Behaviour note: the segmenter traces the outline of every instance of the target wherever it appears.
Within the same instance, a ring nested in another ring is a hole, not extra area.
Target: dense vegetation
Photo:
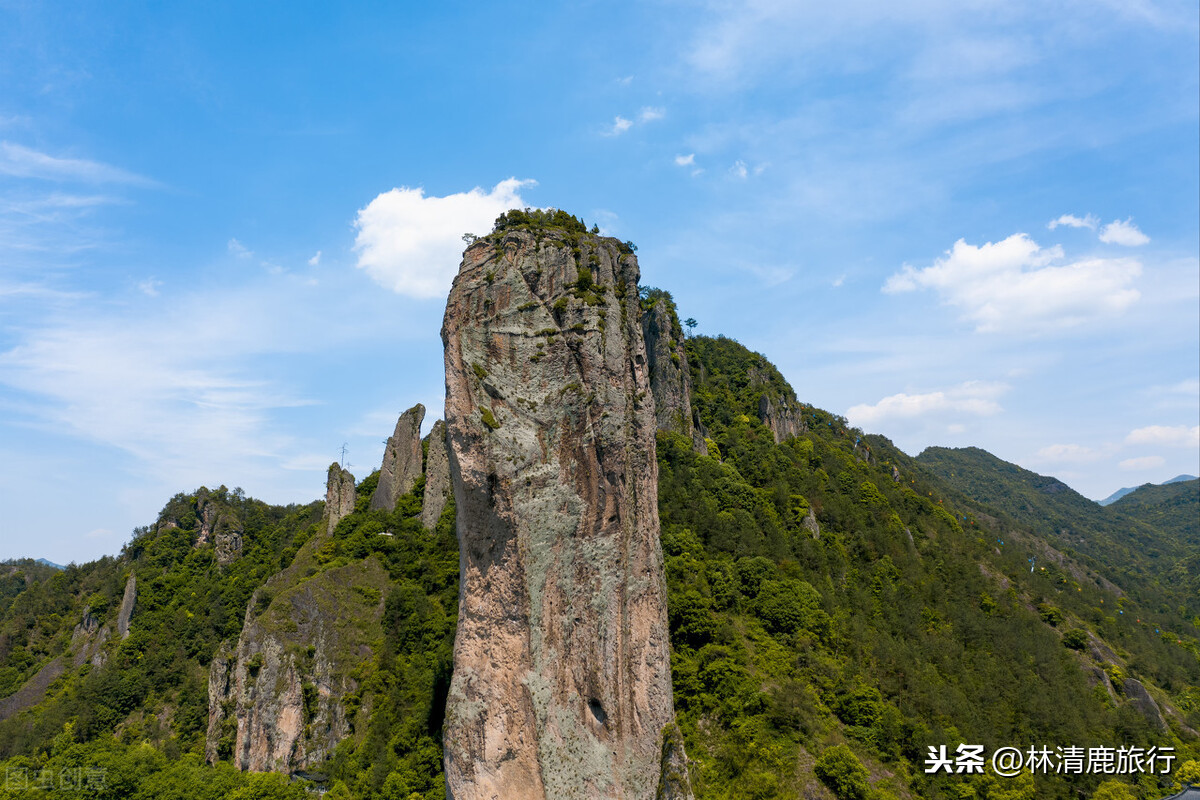
[[[881,437],[865,435],[835,415],[805,406],[803,434],[779,443],[757,415],[763,392],[790,397],[791,389],[770,362],[730,339],[694,337],[685,342],[694,385],[693,402],[709,439],[701,454],[689,438],[658,434],[659,502],[668,591],[675,702],[698,798],[978,798],[984,800],[1093,797],[1156,800],[1170,788],[1156,777],[925,775],[930,745],[1035,746],[1176,746],[1180,763],[1200,757],[1193,729],[1200,729],[1200,645],[1185,582],[1196,577],[1196,523],[1192,495],[1134,496],[1111,513],[979,451],[932,451],[912,460]],[[351,733],[316,777],[333,798],[444,798],[440,736],[457,610],[458,559],[452,503],[432,532],[419,526],[422,483],[390,512],[368,510],[377,474],[359,483],[357,508],[324,540],[321,503],[275,508],[224,488],[173,497],[155,526],[139,529],[120,556],[58,571],[25,561],[0,566],[0,699],[40,674],[52,676],[43,702],[0,723],[0,766],[10,778],[0,798],[44,798],[38,779],[95,798],[295,798],[308,796],[303,782],[203,764],[209,665],[221,643],[237,639],[248,605],[271,576],[293,565],[313,581],[329,570],[375,560],[387,574],[381,640],[356,671]],[[129,574],[137,575],[137,608],[128,638],[109,637],[97,659],[76,665],[68,654],[87,617],[112,630]],[[214,503],[244,531],[241,557],[221,566],[211,544],[198,547],[202,502]],[[1124,680],[1136,678],[1178,711],[1160,731],[1125,698]],[[562,212],[508,213],[503,225],[556,225],[575,235],[584,224]],[[1167,580],[1179,563],[1188,570],[1182,592]],[[1092,652],[1110,649],[1113,659],[1102,664]],[[671,301],[663,292],[643,302]]]
[[[1143,605],[1162,617],[1158,621],[1172,627],[1176,619],[1191,620],[1194,628],[1200,618],[1200,550],[1198,481],[1147,488],[1164,490],[1141,494],[1148,489],[1139,489],[1133,494],[1155,499],[1150,503],[1116,503],[1103,508],[1053,478],[1037,474],[1001,460],[979,448],[927,448],[916,460],[944,480],[962,502],[986,505],[1008,522],[1028,528],[1072,557],[1096,569],[1121,588],[1136,595]]]
[[[1036,788],[1013,780],[925,777],[922,763],[929,745],[967,743],[1026,746],[1044,742],[1085,746],[1117,742],[1170,742],[1127,705],[1114,701],[1086,678],[1077,654],[1064,644],[1063,629],[1097,630],[1139,656],[1133,670],[1176,690],[1194,728],[1200,717],[1188,701],[1200,680],[1194,627],[1187,627],[1188,647],[1122,623],[1139,612],[1133,603],[1051,564],[1030,574],[1028,559],[1038,552],[1032,537],[952,503],[942,483],[880,437],[866,437],[838,417],[808,407],[805,434],[778,445],[757,418],[759,395],[781,379],[763,359],[729,339],[693,338],[687,344],[694,380],[694,401],[710,434],[712,456],[695,454],[688,440],[660,434],[660,506],[670,594],[677,703],[700,793],[710,797],[795,796],[794,767],[847,742],[869,767],[879,796],[912,792],[922,797],[958,797],[968,787],[980,797],[1073,797],[1098,781],[1038,777]],[[841,773],[856,773],[845,750],[837,750]]]

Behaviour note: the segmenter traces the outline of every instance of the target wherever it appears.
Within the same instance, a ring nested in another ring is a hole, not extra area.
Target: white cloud
[[[227,244],[227,249],[229,253],[239,258],[249,258],[253,256],[253,252],[246,248],[237,238],[231,238]]]
[[[310,258],[307,263],[311,266],[315,267],[319,265],[322,255],[322,251],[318,250],[315,255]]]
[[[1125,440],[1126,444],[1137,445],[1158,445],[1176,447],[1200,447],[1200,426],[1159,426],[1155,425],[1136,429],[1129,433]]]
[[[937,292],[943,303],[960,308],[964,318],[975,323],[977,332],[1005,331],[1031,333],[1066,328],[1101,319],[1109,320],[1133,304],[1141,294],[1130,285],[1141,273],[1141,263],[1132,259],[1092,259],[1056,266],[1052,264],[1064,258],[1061,247],[1041,248],[1023,232],[999,241],[977,247],[959,239],[950,251],[931,266],[920,270],[908,265],[885,281],[884,293],[899,293],[928,288]]]
[[[627,75],[629,76],[620,77],[616,79],[616,83],[621,86],[628,86],[632,83],[634,79],[634,75]]]
[[[935,414],[944,415],[951,413],[979,416],[995,415],[1003,410],[996,399],[1009,389],[1008,384],[980,381],[970,381],[949,389],[920,394],[899,393],[882,399],[874,404],[862,404],[851,407],[845,414],[853,425],[861,427],[873,426],[886,419],[911,419]]]
[[[695,163],[695,153],[685,155],[677,155],[674,160],[674,163],[679,166],[693,166]]]
[[[730,169],[731,174],[740,179],[745,179],[748,175],[748,169],[746,163],[739,159],[733,165]]]
[[[1146,244],[1151,240],[1129,219],[1124,221],[1116,220],[1104,226],[1099,235],[1102,242],[1127,246],[1138,246]]]
[[[1065,214],[1048,223],[1046,228],[1053,230],[1060,226],[1076,228],[1086,228],[1095,230],[1099,222],[1098,218],[1091,214],[1089,214],[1082,218],[1069,214]]]
[[[832,287],[837,288],[842,286],[847,276],[844,273],[832,281]]]
[[[1097,449],[1085,446],[1073,444],[1054,444],[1039,449],[1036,455],[1039,462],[1052,463],[1090,463],[1101,459],[1108,455],[1111,449]]]
[[[358,233],[353,247],[358,254],[357,268],[363,269],[379,284],[400,294],[420,299],[443,298],[457,272],[463,246],[462,237],[465,232],[484,233],[490,231],[495,219],[504,211],[527,206],[518,193],[522,187],[536,185],[536,181],[511,178],[500,182],[488,193],[479,188],[442,197],[426,196],[421,188],[395,188],[379,195],[358,212],[355,223]]]
[[[155,297],[159,295],[158,288],[163,285],[162,281],[152,278],[147,279],[147,280],[139,282],[137,286],[139,290],[148,296]]]
[[[633,122],[630,120],[618,115],[615,118],[611,128],[606,131],[606,135],[613,136],[619,135],[627,131],[633,126]]]
[[[58,181],[76,181],[88,183],[116,183],[150,185],[153,181],[122,169],[98,162],[82,159],[55,157],[8,141],[0,143],[0,174],[16,177]]]
[[[1165,464],[1165,460],[1159,456],[1148,456],[1127,459],[1119,462],[1118,466],[1124,470],[1135,471],[1152,469],[1161,467]]]
[[[639,115],[639,122],[645,123],[660,120],[665,117],[665,109],[658,107],[643,107]]]

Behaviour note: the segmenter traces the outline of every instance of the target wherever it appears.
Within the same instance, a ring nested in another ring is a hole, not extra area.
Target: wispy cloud
[[[1093,215],[1089,214],[1082,218],[1071,214],[1064,214],[1048,223],[1046,228],[1053,230],[1060,226],[1076,228],[1086,228],[1095,230],[1099,222],[1098,218]]]
[[[1161,467],[1165,464],[1165,460],[1160,456],[1146,456],[1127,459],[1120,461],[1118,465],[1121,469],[1129,471],[1142,471]]]
[[[98,184],[109,183],[143,185],[152,185],[153,181],[137,174],[103,163],[84,159],[57,157],[20,145],[5,141],[0,143],[0,174],[16,177],[56,181],[71,181]]]
[[[677,155],[674,159],[674,163],[679,166],[695,166],[695,154],[692,153],[687,155]]]
[[[657,107],[643,107],[639,114],[638,121],[644,123],[661,120],[666,116],[665,108]]]
[[[1003,383],[980,381],[970,381],[948,389],[916,394],[900,393],[886,397],[873,404],[861,404],[851,407],[846,413],[847,418],[855,425],[862,427],[874,426],[885,420],[908,419],[938,415],[952,414],[974,416],[990,416],[1003,411],[997,399],[1008,390],[1009,386]]]
[[[1040,448],[1036,454],[1036,458],[1039,462],[1051,464],[1071,464],[1090,463],[1098,461],[1111,455],[1113,451],[1112,447],[1106,448],[1091,447],[1075,444],[1055,444]]]
[[[315,267],[319,265],[322,256],[322,252],[318,250],[312,257],[308,259],[307,263],[311,266]]]
[[[964,318],[975,323],[977,332],[1039,333],[1067,328],[1111,317],[1124,311],[1141,296],[1131,283],[1142,273],[1141,263],[1131,259],[1092,259],[1056,266],[1064,257],[1061,247],[1042,248],[1022,232],[1001,241],[974,247],[960,238],[946,255],[925,269],[906,266],[887,280],[883,287],[884,293],[896,294],[932,288],[946,304],[962,309]]]
[[[364,270],[378,283],[400,294],[421,299],[442,298],[448,291],[461,259],[463,233],[488,233],[498,215],[508,210],[527,206],[519,193],[522,188],[536,185],[536,181],[508,178],[486,192],[479,188],[442,197],[426,196],[422,188],[395,188],[379,195],[359,211],[354,224],[358,231],[354,247],[358,255],[357,267]]]
[[[1129,218],[1123,221],[1116,220],[1104,226],[1099,235],[1100,241],[1107,243],[1129,246],[1140,246],[1150,242],[1150,238],[1141,231]]]
[[[622,134],[629,130],[633,125],[633,121],[619,115],[614,118],[613,124],[604,132],[609,136],[617,136]]]

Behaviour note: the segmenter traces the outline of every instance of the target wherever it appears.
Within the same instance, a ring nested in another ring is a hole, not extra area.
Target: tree
[[[828,749],[818,758],[814,766],[815,774],[833,793],[840,800],[866,800],[870,794],[869,773],[852,750],[847,745],[841,744]]]
[[[1137,797],[1129,785],[1121,781],[1114,779],[1103,781],[1098,787],[1096,791],[1092,796],[1092,800],[1137,800]]]

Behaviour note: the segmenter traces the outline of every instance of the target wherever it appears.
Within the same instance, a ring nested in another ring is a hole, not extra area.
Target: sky
[[[643,284],[668,289],[701,334],[730,336],[774,361],[803,401],[833,411],[915,455],[927,446],[977,446],[1099,499],[1119,489],[1200,471],[1200,13],[1195,0],[953,0],[797,2],[340,3],[204,3],[0,2],[0,555],[69,563],[115,553],[177,493],[225,484],[272,503],[306,503],[323,496],[325,468],[342,456],[360,479],[378,466],[398,413],[420,401],[429,427],[444,407],[441,315],[467,233],[483,234],[507,207],[559,207],[638,247]]]

